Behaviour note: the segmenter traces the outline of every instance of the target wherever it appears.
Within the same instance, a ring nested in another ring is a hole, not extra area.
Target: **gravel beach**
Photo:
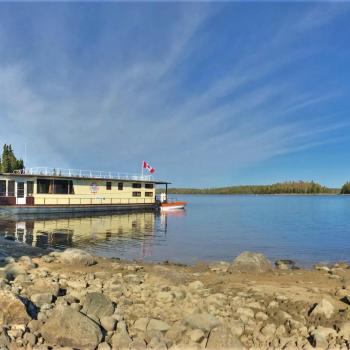
[[[347,264],[339,263],[329,266],[320,264],[309,270],[299,269],[290,260],[280,261],[273,264],[261,254],[244,252],[230,262],[201,263],[191,266],[170,263],[152,264],[95,257],[81,250],[71,248],[63,252],[53,252],[37,257],[3,258],[3,266],[0,271],[0,349],[221,349],[348,349],[350,338],[350,270]]]

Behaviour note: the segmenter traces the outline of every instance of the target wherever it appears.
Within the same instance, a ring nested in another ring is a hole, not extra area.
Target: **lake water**
[[[177,196],[190,203],[185,211],[162,213],[146,212],[138,213],[86,216],[72,216],[0,217],[0,236],[11,236],[21,242],[45,248],[63,249],[67,247],[78,247],[100,256],[117,257],[131,259],[143,259],[149,261],[162,261],[167,260],[188,263],[193,263],[197,261],[232,260],[236,255],[245,250],[262,252],[273,260],[282,258],[295,260],[300,265],[307,266],[320,261],[350,261],[350,197],[345,196],[201,196]]]

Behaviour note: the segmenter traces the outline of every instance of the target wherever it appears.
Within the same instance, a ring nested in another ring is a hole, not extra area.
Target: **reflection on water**
[[[182,196],[178,199],[189,203],[187,210],[162,213],[145,212],[88,216],[65,216],[49,215],[37,217],[26,217],[6,218],[0,216],[0,235],[14,236],[16,240],[35,246],[62,249],[71,246],[85,249],[94,254],[102,256],[159,261],[168,260],[189,263],[194,263],[199,260],[209,261],[214,260],[232,260],[236,255],[245,250],[262,252],[272,260],[283,259],[291,259],[302,265],[309,265],[321,261],[349,261],[350,241],[350,198],[346,196]]]
[[[68,247],[77,247],[88,250],[96,254],[112,257],[117,257],[122,256],[130,258],[143,258],[152,256],[155,239],[162,241],[166,234],[168,223],[168,216],[181,216],[186,215],[184,211],[180,212],[165,213],[145,212],[133,212],[125,214],[93,215],[61,215],[19,216],[3,218],[0,219],[0,236],[12,237],[17,241],[36,247],[45,248],[64,249]]]

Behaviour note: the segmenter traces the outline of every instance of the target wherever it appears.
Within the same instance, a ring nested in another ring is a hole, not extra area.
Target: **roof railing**
[[[128,180],[149,181],[153,180],[153,175],[145,175],[135,174],[116,172],[100,171],[92,170],[70,169],[57,168],[45,167],[34,167],[32,168],[27,168],[14,171],[14,174],[21,175],[55,176],[70,177],[92,178],[105,179]]]

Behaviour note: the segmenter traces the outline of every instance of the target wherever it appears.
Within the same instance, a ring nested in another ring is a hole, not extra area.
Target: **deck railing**
[[[132,174],[128,173],[112,172],[91,170],[71,169],[56,168],[44,167],[36,167],[32,168],[28,168],[14,171],[15,174],[20,175],[56,176],[69,177],[94,178],[105,179],[128,180],[145,181],[149,181],[153,180],[153,176],[149,175]]]

